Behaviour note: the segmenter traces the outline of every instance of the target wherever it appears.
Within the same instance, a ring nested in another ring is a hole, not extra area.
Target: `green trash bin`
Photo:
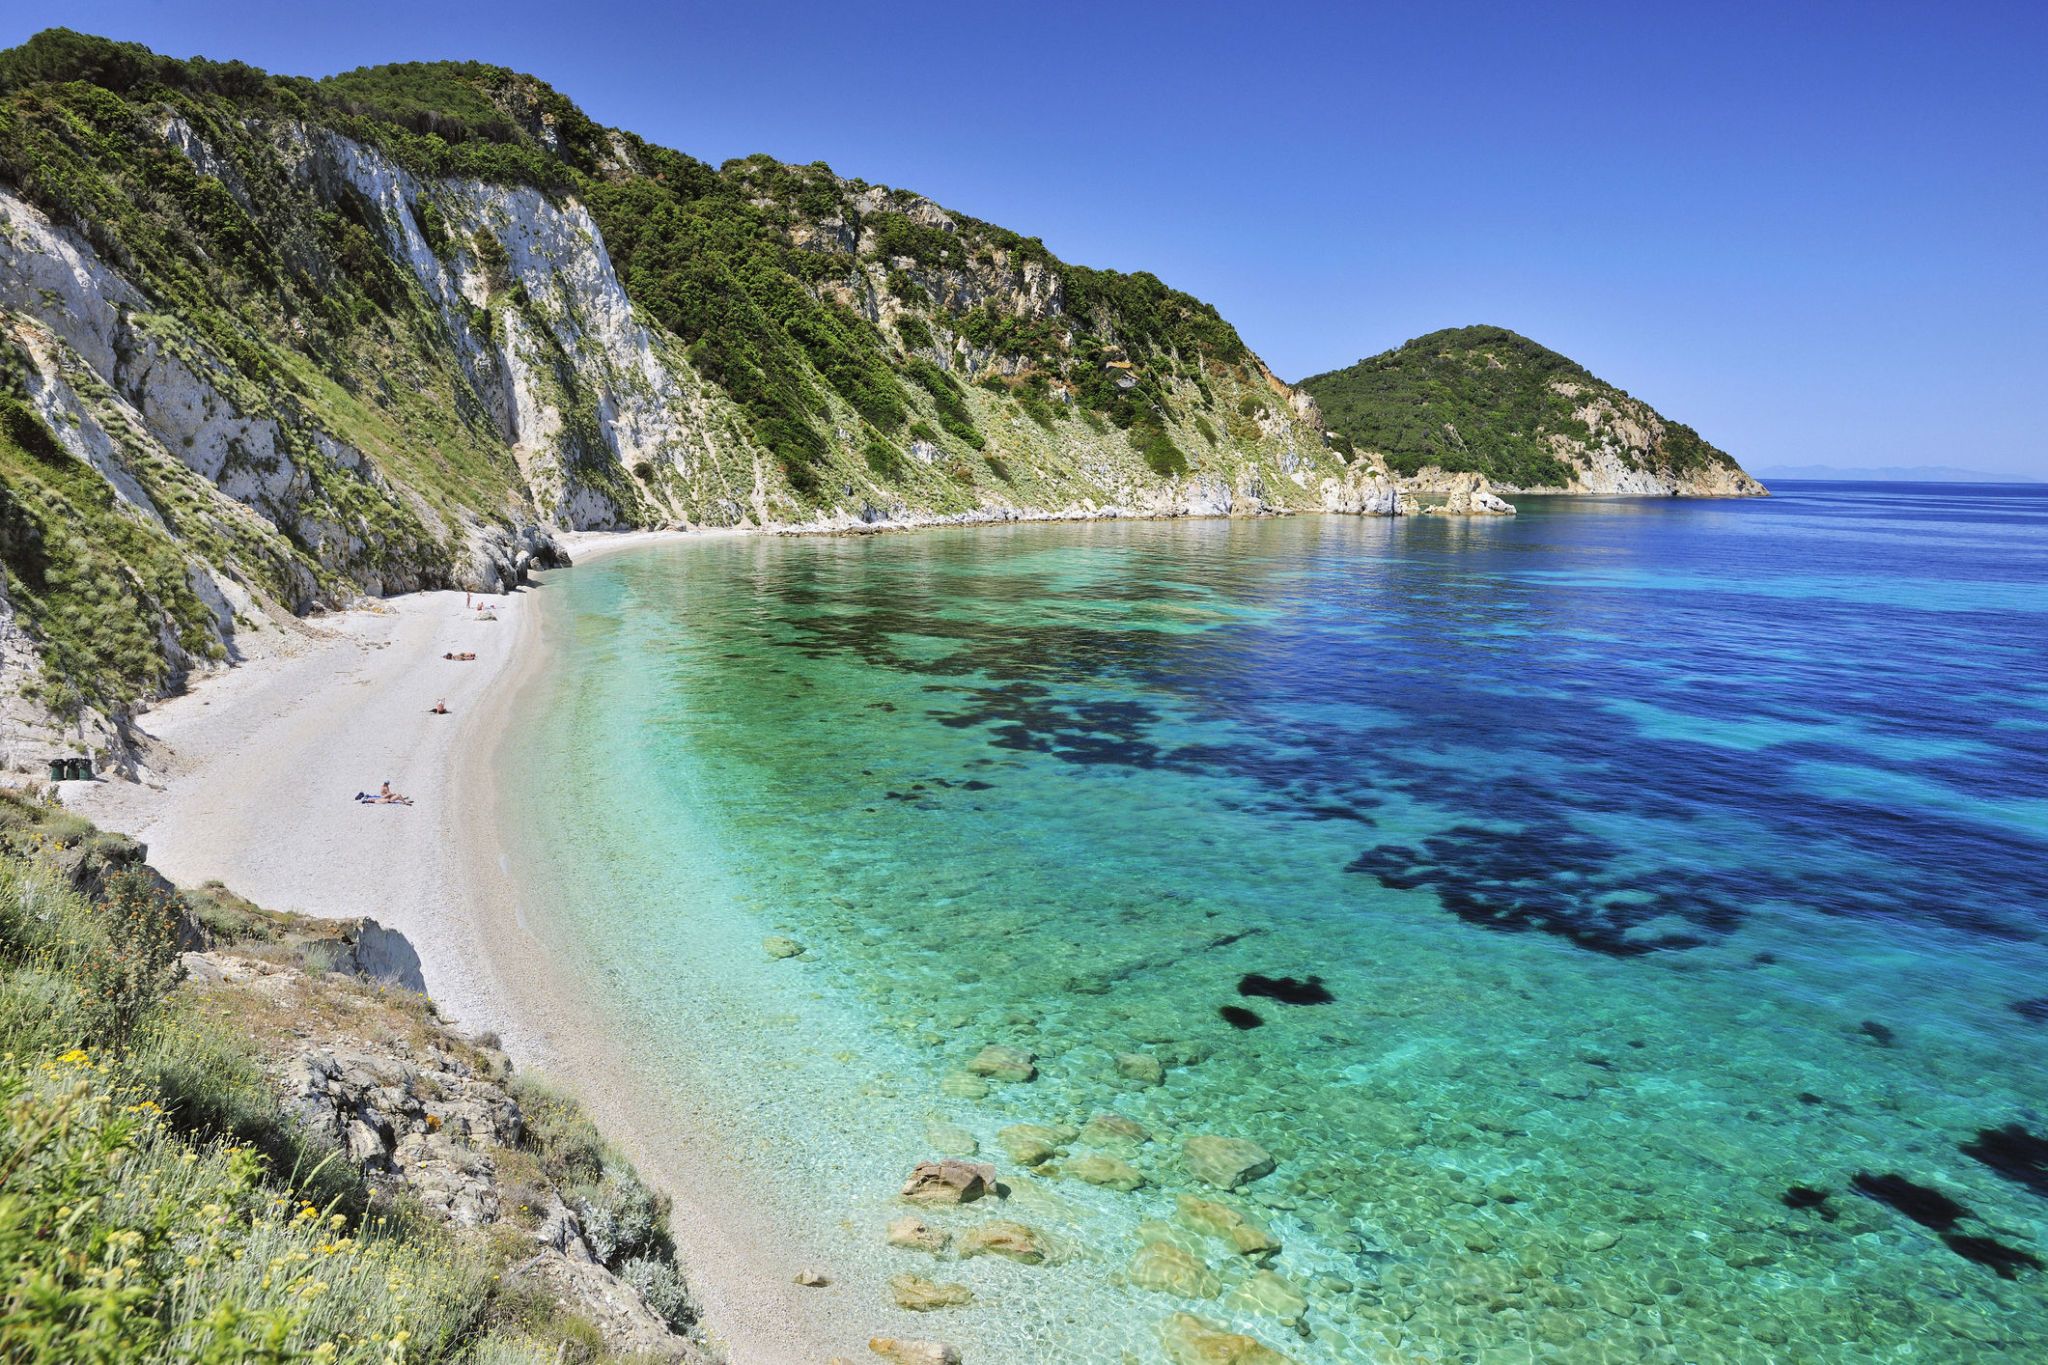
[[[63,781],[67,779],[70,771],[70,759],[59,758],[50,760],[50,780],[54,783]]]
[[[72,780],[89,781],[94,778],[94,769],[93,760],[89,757],[72,759]]]

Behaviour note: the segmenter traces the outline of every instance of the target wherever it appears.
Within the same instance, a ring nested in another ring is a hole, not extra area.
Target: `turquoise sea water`
[[[1253,1336],[1296,1361],[2048,1359],[2048,491],[1790,484],[1769,502],[1524,501],[1513,521],[1337,519],[1032,526],[849,539],[731,539],[637,551],[550,578],[540,595],[558,655],[503,758],[529,791],[516,858],[536,893],[527,913],[572,969],[606,978],[608,1018],[644,1073],[745,1135],[749,1160],[805,1183],[874,1282],[876,1329],[962,1340],[979,1361],[1166,1361],[1159,1324],[1177,1311]],[[993,1216],[1031,1224],[1054,1249],[1053,1264],[941,1260],[881,1243],[909,1165],[971,1136],[1013,1193],[929,1218],[959,1232]],[[1274,1172],[1224,1197],[1185,1170],[1179,1144],[1200,1133],[1251,1139],[1272,1153]],[[1176,1214],[1183,1193],[1231,1201],[1283,1243],[1266,1272]],[[916,1318],[889,1307],[880,1279],[902,1270],[974,1287],[975,1304]],[[1130,1283],[1132,1256],[1164,1240],[1209,1267],[1175,1292]],[[963,1068],[988,1043],[1036,1053],[1036,1080],[987,1083]],[[1055,1127],[1056,1156],[1033,1169],[1014,1162],[998,1134],[1020,1121]],[[1075,1178],[1091,1152],[1127,1159],[1150,1183],[1123,1193]],[[1096,1146],[1071,1131],[1103,1111],[1134,1118],[1151,1140]],[[1263,995],[1254,977],[1320,979],[1317,1004]],[[1132,1054],[1160,1061],[1165,1083],[1143,1086],[1118,1068]],[[768,962],[766,933],[802,940],[804,957]]]

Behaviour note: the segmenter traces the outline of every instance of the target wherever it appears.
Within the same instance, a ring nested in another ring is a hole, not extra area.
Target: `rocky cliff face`
[[[1725,452],[1568,359],[1504,328],[1469,327],[1430,334],[1356,365],[1303,380],[1301,387],[1320,403],[1340,448],[1382,465],[1412,488],[1456,494],[1452,477],[1470,473],[1503,490],[1658,496],[1757,496],[1767,491]]]
[[[1210,308],[1149,278],[1073,268],[1035,242],[904,193],[757,158],[716,169],[592,123],[540,82],[488,67],[376,68],[318,84],[52,31],[0,57],[0,623],[24,665],[0,686],[61,716],[109,716],[235,654],[265,618],[431,585],[494,588],[555,557],[552,530],[681,524],[842,527],[1059,515],[1233,515],[1320,505],[1320,481],[1340,472],[1310,400],[1278,381]]]

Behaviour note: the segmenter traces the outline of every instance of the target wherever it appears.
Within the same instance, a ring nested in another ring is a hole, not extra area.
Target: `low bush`
[[[107,836],[21,792],[0,792],[0,1361],[58,1365],[76,1361],[283,1362],[602,1362],[603,1337],[589,1321],[559,1312],[547,1294],[502,1287],[490,1271],[532,1253],[531,1239],[508,1227],[462,1240],[399,1193],[373,1198],[359,1170],[281,1111],[237,997],[177,990],[176,934],[186,905],[140,867],[113,871],[94,902],[70,888],[81,845]],[[693,1310],[673,1260],[665,1200],[642,1183],[573,1102],[529,1080],[516,1090],[530,1124],[525,1147],[495,1154],[509,1185],[525,1170],[563,1192],[602,1255],[674,1323],[687,1323]],[[298,928],[258,910],[216,886],[195,896],[215,933],[264,938],[264,952],[289,951]]]
[[[170,1132],[159,1105],[140,1094],[115,1065],[75,1049],[38,1065],[0,1064],[0,1165],[7,1193],[0,1199],[1,1359],[43,1362],[166,1360],[219,1363],[301,1358],[370,1362],[446,1356],[477,1323],[486,1288],[476,1266],[411,1231],[401,1240],[294,1197],[265,1182],[264,1162],[253,1150],[229,1144],[187,1145]]]

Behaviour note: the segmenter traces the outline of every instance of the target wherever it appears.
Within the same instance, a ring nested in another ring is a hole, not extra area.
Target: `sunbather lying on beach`
[[[360,804],[398,804],[409,805],[413,804],[412,799],[395,793],[387,780],[381,786],[379,793],[375,795],[358,792],[355,798]]]
[[[439,699],[436,703],[430,710],[430,714],[443,715],[449,714],[449,710],[446,705],[445,699]]]
[[[460,653],[444,653],[443,658],[447,660],[458,661],[474,661],[477,656],[474,652],[464,652]]]

